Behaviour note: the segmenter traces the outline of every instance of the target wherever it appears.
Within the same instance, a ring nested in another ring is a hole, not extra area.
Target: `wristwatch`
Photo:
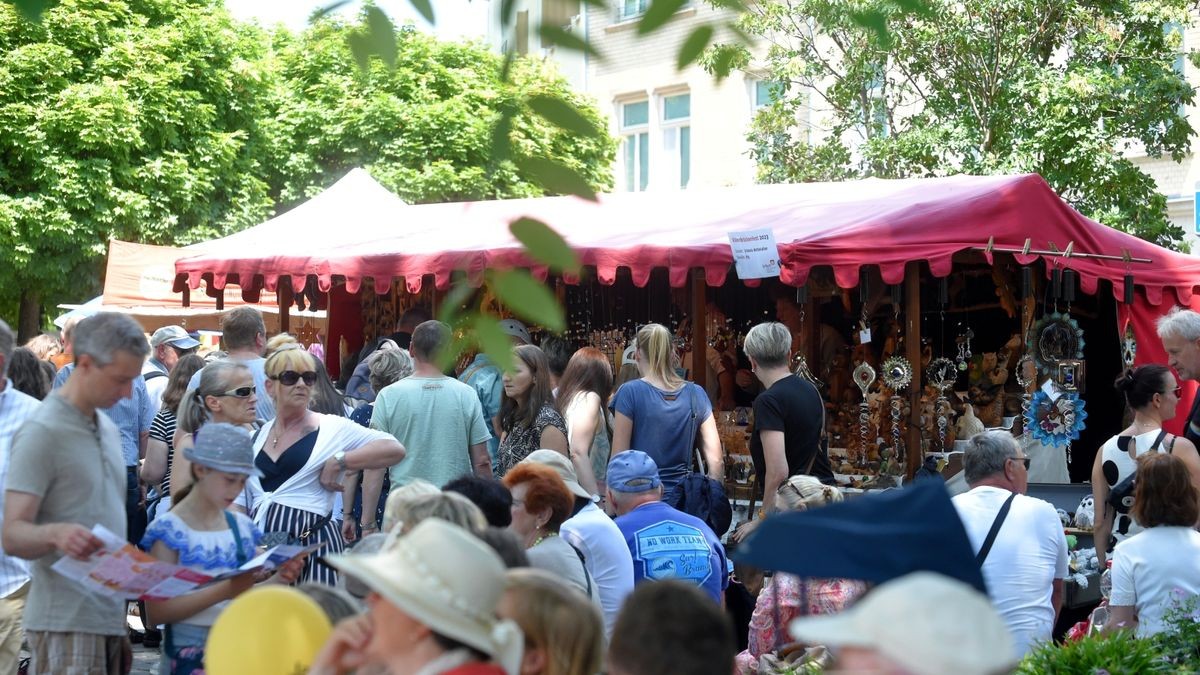
[[[343,451],[337,451],[333,456],[333,458],[337,463],[340,470],[345,471],[347,467],[346,466],[345,457],[346,453]]]

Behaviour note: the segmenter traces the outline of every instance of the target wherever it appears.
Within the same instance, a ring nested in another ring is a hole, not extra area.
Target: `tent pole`
[[[701,268],[694,268],[691,276],[692,292],[692,380],[702,388],[707,389],[707,351],[706,282],[705,271]]]
[[[284,276],[279,278],[277,286],[277,297],[279,304],[279,332],[284,333],[290,331],[290,321],[289,312],[293,299],[293,295],[290,276]]]
[[[908,387],[910,412],[906,437],[906,478],[911,479],[923,461],[921,415],[921,402],[923,369],[921,363],[922,346],[921,341],[921,328],[920,261],[907,262],[906,270],[905,333],[906,356],[913,369],[912,381]]]

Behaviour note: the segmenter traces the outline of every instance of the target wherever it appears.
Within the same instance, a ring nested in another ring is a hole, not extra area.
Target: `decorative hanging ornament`
[[[1122,359],[1126,368],[1132,368],[1136,359],[1138,344],[1131,325],[1126,325],[1123,337],[1121,341]]]
[[[935,402],[934,412],[936,417],[939,450],[943,452],[947,451],[946,442],[946,436],[951,408],[949,401],[945,395],[946,391],[955,385],[958,374],[957,365],[949,359],[941,357],[932,361],[928,367],[926,375],[930,385],[938,389],[939,395]]]
[[[1025,421],[1026,428],[1033,438],[1043,444],[1058,447],[1069,447],[1071,441],[1078,439],[1081,431],[1085,428],[1087,416],[1084,401],[1075,393],[1063,393],[1053,400],[1046,392],[1039,390],[1033,395],[1030,409],[1026,412]]]
[[[1029,354],[1025,354],[1018,361],[1016,365],[1014,375],[1022,393],[1022,419],[1029,420],[1032,399],[1031,386],[1036,384],[1037,376],[1037,367],[1034,357]],[[1023,435],[1025,439],[1031,438],[1030,426],[1027,421],[1023,423]]]
[[[912,382],[912,366],[906,358],[899,356],[892,356],[884,361],[882,365],[882,374],[881,378],[884,384],[894,392],[890,401],[891,431],[893,452],[897,465],[902,465],[906,454],[902,447],[902,432],[901,428],[902,408],[902,399],[899,393]]]
[[[1041,374],[1050,375],[1054,373],[1057,362],[1061,360],[1082,360],[1085,343],[1082,330],[1075,319],[1068,314],[1055,312],[1042,317],[1033,328],[1027,350],[1033,355]]]
[[[858,460],[859,466],[865,466],[867,461],[867,446],[870,423],[870,412],[867,398],[868,390],[875,380],[877,374],[873,367],[864,361],[855,368],[852,374],[852,378],[863,394],[859,406],[860,413],[859,418],[860,446]]]

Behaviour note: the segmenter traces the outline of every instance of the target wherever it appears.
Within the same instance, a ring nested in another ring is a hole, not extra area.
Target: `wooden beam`
[[[807,295],[804,308],[805,316],[803,342],[802,348],[806,359],[814,375],[818,375],[825,364],[818,363],[818,347],[820,318],[818,314],[818,304],[810,291]]]
[[[279,328],[280,332],[290,332],[290,318],[289,314],[293,299],[293,292],[290,276],[284,276],[279,278],[277,286],[277,297],[279,304]]]
[[[692,269],[691,281],[692,299],[692,380],[702,388],[707,388],[707,351],[706,282],[705,271],[701,268]]]
[[[906,475],[908,479],[912,478],[924,459],[922,449],[921,402],[923,370],[921,364],[921,297],[920,288],[921,270],[919,261],[910,261],[906,267],[905,294],[905,354],[913,369],[913,377],[908,389],[910,412],[907,432],[905,436],[906,454]]]

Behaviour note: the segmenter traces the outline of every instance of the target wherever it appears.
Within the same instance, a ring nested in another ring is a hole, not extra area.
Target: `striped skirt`
[[[333,586],[337,585],[337,570],[318,561],[321,557],[343,552],[345,546],[337,520],[331,519],[320,529],[301,542],[305,546],[321,543],[326,544],[307,558],[301,575],[296,583],[318,583]],[[324,516],[320,514],[275,503],[271,503],[268,508],[263,533],[285,531],[297,537]]]

